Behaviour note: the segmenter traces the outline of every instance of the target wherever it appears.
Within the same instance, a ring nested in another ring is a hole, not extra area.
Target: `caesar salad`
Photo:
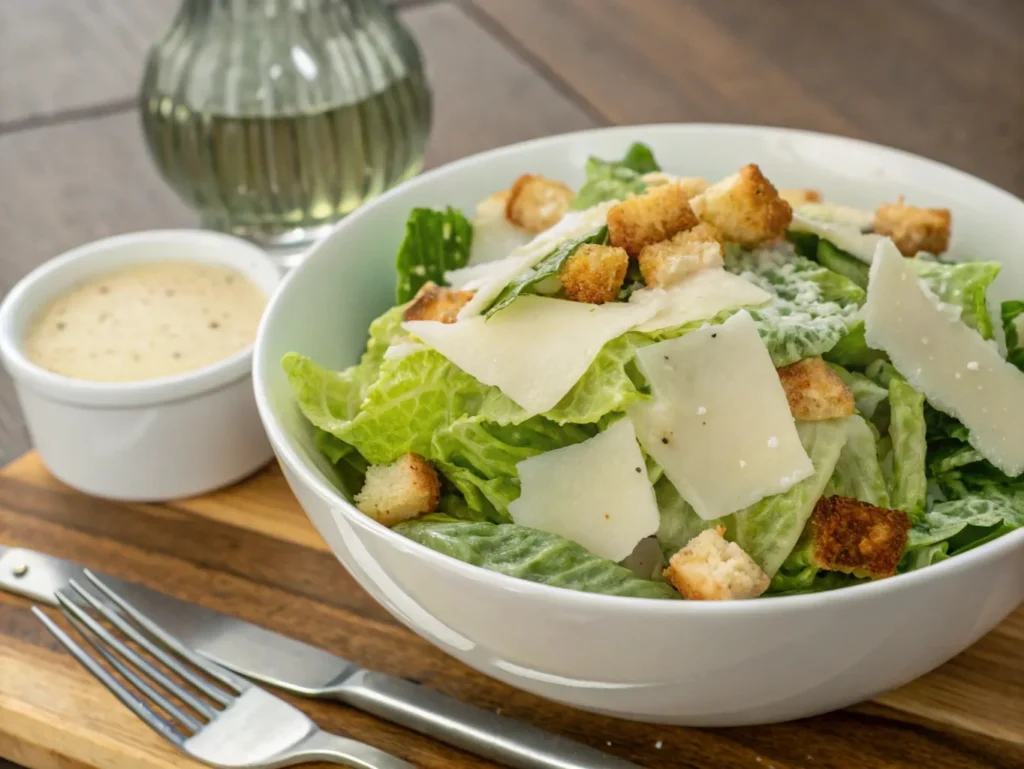
[[[825,591],[922,569],[1024,526],[1024,302],[1006,302],[993,314],[987,290],[1001,268],[996,261],[953,261],[947,255],[952,227],[950,211],[887,201],[871,213],[827,200],[815,189],[777,189],[754,163],[717,182],[662,171],[648,147],[635,143],[621,160],[589,159],[580,189],[532,172],[480,202],[472,218],[453,208],[411,210],[397,255],[397,304],[371,323],[365,354],[355,366],[336,372],[294,352],[282,360],[298,406],[314,428],[315,442],[360,511],[412,541],[478,567],[546,585],[611,595],[656,599],[722,600]]]

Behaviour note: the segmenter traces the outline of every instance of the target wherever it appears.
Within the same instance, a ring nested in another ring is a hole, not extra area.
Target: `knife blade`
[[[141,585],[94,571],[97,577],[145,615],[194,650],[235,672],[303,696],[333,699],[467,751],[517,769],[642,769],[637,765],[532,726],[462,702],[394,676],[371,671],[321,649],[233,617],[174,598]],[[0,588],[57,607],[56,591],[73,579],[84,585],[89,584],[83,566],[34,551],[0,545]]]

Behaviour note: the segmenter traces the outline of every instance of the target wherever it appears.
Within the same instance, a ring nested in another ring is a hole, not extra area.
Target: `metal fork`
[[[323,731],[298,709],[231,672],[195,654],[121,598],[88,570],[85,575],[106,601],[99,598],[74,580],[56,594],[65,617],[102,658],[137,691],[133,692],[79,645],[38,607],[32,607],[35,615],[67,650],[115,696],[160,735],[197,760],[216,767],[271,768],[320,760],[360,769],[414,769],[414,765],[365,744]],[[175,680],[119,639],[86,609],[90,609],[189,686]]]

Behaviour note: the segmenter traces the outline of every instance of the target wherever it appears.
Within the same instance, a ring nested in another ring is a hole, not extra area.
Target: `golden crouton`
[[[809,203],[821,203],[823,199],[820,191],[813,189],[783,189],[779,191],[779,196],[793,207],[799,206]]]
[[[368,468],[364,485],[354,500],[358,509],[385,526],[393,526],[401,522],[435,511],[440,499],[440,482],[436,471],[422,456],[409,452],[390,465],[375,465]]]
[[[701,223],[691,229],[680,232],[668,240],[646,246],[641,250],[638,259],[640,269],[647,285],[667,288],[674,285],[687,276],[705,268],[722,266],[724,254],[721,234],[713,225]]]
[[[948,250],[951,228],[951,214],[949,209],[938,209],[922,208],[905,205],[902,196],[897,203],[883,204],[876,210],[874,218],[874,232],[890,237],[904,256],[911,257],[922,251],[938,255]]]
[[[557,223],[568,211],[574,196],[573,190],[561,182],[549,179],[538,175],[524,174],[516,180],[509,192],[506,204],[506,216],[509,221],[532,233],[542,232]]]
[[[584,244],[577,249],[561,268],[559,278],[568,297],[573,301],[596,304],[615,301],[624,281],[630,258],[623,249],[612,246],[592,244]]]
[[[811,517],[808,530],[812,540],[812,560],[819,568],[875,579],[893,576],[904,553],[911,522],[906,512],[881,508],[849,498],[833,496],[818,500]]]
[[[752,164],[741,168],[739,172],[713,185],[691,201],[692,209],[701,219],[718,227],[726,240],[735,242],[747,247],[753,247],[783,235],[792,218],[792,207],[780,197],[776,189],[762,174],[758,166]]]
[[[841,379],[821,358],[817,357],[805,359],[777,370],[793,416],[798,421],[819,421],[850,416],[854,412],[855,402],[852,394]]]
[[[700,194],[706,190],[710,185],[708,181],[701,177],[682,177],[659,171],[644,174],[641,178],[649,187],[671,184],[679,185],[688,199]]]
[[[672,556],[664,575],[685,598],[693,600],[723,600],[753,598],[762,594],[769,585],[770,579],[751,557],[735,543],[727,542],[724,538],[725,528],[720,526],[714,529],[708,529],[689,541],[686,546]]]
[[[428,281],[420,289],[403,313],[403,320],[407,321],[420,320],[436,321],[448,324],[456,322],[459,311],[473,297],[473,292],[449,289]]]
[[[607,220],[610,241],[612,245],[624,248],[631,257],[637,257],[644,246],[662,241],[697,224],[698,220],[691,209],[684,188],[675,184],[665,184],[652,187],[644,194],[618,203],[609,210]]]

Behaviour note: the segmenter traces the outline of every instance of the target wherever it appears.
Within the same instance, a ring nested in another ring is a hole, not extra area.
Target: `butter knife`
[[[459,701],[394,676],[371,671],[318,648],[221,613],[191,604],[142,586],[95,572],[104,582],[135,607],[195,651],[240,674],[305,697],[332,699],[474,754],[517,769],[641,769],[638,765],[619,759],[579,743]],[[0,546],[0,588],[56,607],[55,592],[72,578],[86,582],[83,566],[30,550]]]

